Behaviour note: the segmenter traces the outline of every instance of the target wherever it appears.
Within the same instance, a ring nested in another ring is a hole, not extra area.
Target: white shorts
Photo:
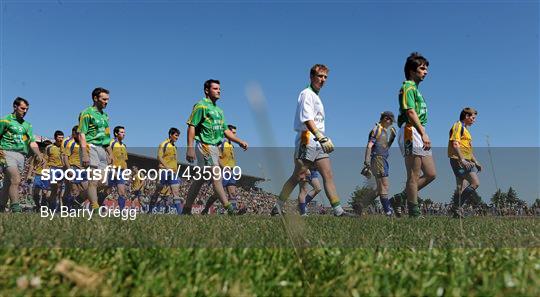
[[[317,160],[329,157],[329,154],[325,153],[320,144],[316,140],[312,139],[312,134],[307,131],[302,132],[298,134],[295,141],[295,159],[306,160],[311,162],[315,162]]]
[[[2,150],[4,151],[0,151],[0,157],[3,157],[6,168],[12,167],[16,167],[18,170],[20,174],[22,174],[24,170],[25,164],[25,156],[21,153],[12,151]]]
[[[89,157],[90,167],[104,170],[107,167],[108,163],[107,153],[104,147],[98,146],[92,144],[88,144],[89,148]],[[79,150],[80,157],[81,163],[82,165],[82,158],[83,154],[82,151],[82,147],[80,147]]]
[[[398,141],[401,152],[404,157],[409,155],[422,156],[432,156],[432,150],[424,150],[423,146],[424,146],[421,135],[420,135],[415,127],[409,124],[404,124],[400,129],[398,135]]]
[[[219,166],[220,151],[217,145],[213,145],[205,144],[201,142],[197,141],[196,146],[197,163],[199,167],[210,166]]]

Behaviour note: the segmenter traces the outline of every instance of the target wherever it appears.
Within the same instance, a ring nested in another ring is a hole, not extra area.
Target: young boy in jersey
[[[482,167],[473,153],[472,138],[468,128],[476,122],[477,112],[474,108],[467,107],[461,111],[459,121],[455,122],[449,132],[448,155],[452,169],[456,179],[456,191],[458,195],[458,201],[453,207],[452,212],[454,217],[462,217],[460,210],[461,206],[469,201],[475,193],[479,185],[479,180],[477,172],[481,171]]]
[[[75,174],[75,178],[70,181],[70,190],[68,194],[65,198],[65,203],[69,208],[82,206],[84,201],[87,197],[87,191],[88,183],[86,171],[83,171],[80,155],[80,142],[78,130],[78,125],[75,125],[72,129],[72,133],[71,137],[65,140],[63,144],[63,154],[64,162]],[[86,152],[89,153],[89,146],[86,147]]]
[[[48,206],[48,201],[50,194],[50,180],[44,179],[42,175],[42,171],[46,168],[46,161],[43,159],[38,160],[34,154],[29,160],[29,168],[26,177],[27,180],[33,180],[33,184],[32,195],[34,202],[35,206],[34,211],[39,212],[42,206]],[[52,144],[52,142],[48,140],[43,141],[43,146],[40,150],[42,154],[45,152],[45,147],[46,147]]]
[[[142,197],[144,193],[143,193],[145,186],[145,180],[143,180],[139,174],[139,170],[137,166],[132,166],[131,188],[131,208],[143,207],[142,206],[143,204],[141,198]],[[137,200],[137,203],[135,203],[135,200]]]
[[[307,206],[317,195],[322,189],[319,179],[320,173],[315,169],[310,169],[306,174],[306,180],[300,181],[300,187],[298,197],[298,209],[301,216],[307,216]],[[312,188],[311,190],[307,189],[309,184]]]
[[[180,135],[180,131],[175,127],[170,128],[168,133],[169,137],[161,143],[158,148],[159,176],[159,182],[156,186],[154,194],[151,198],[149,209],[150,214],[154,210],[157,201],[163,188],[170,188],[170,192],[173,196],[173,203],[178,215],[182,214],[183,203],[180,194],[179,187],[181,182],[177,175],[179,169],[177,157],[177,149],[175,144]]]
[[[420,54],[415,52],[410,55],[407,59],[404,68],[404,72],[406,79],[403,83],[400,89],[398,100],[399,108],[398,126],[400,127],[398,138],[399,145],[404,158],[407,176],[406,187],[404,191],[398,195],[400,199],[407,198],[407,202],[409,217],[415,218],[421,217],[421,213],[418,203],[418,192],[434,180],[436,176],[436,171],[431,148],[431,142],[425,127],[428,119],[426,102],[423,97],[418,88],[420,83],[426,78],[428,71],[429,61]]]
[[[388,197],[389,182],[388,175],[389,167],[388,162],[389,150],[396,136],[396,131],[392,125],[394,121],[394,115],[391,111],[386,111],[381,113],[380,120],[370,132],[366,149],[364,165],[369,167],[376,180],[377,188],[377,194],[379,197],[384,211],[387,216],[391,216],[393,214],[393,210],[390,204]]]
[[[127,169],[127,163],[128,157],[126,145],[123,141],[125,137],[125,128],[122,126],[117,126],[113,129],[114,139],[115,140],[111,140],[110,146],[112,153],[112,163],[114,170],[110,173],[109,184],[110,187],[116,187],[117,192],[118,196],[118,205],[120,210],[124,209],[126,202],[126,184],[127,180],[122,176],[123,171]]]
[[[46,166],[51,172],[51,176],[55,175],[54,176],[56,183],[50,183],[50,191],[49,202],[48,204],[50,209],[55,209],[60,206],[59,202],[62,185],[63,181],[58,180],[61,176],[63,168],[62,157],[62,146],[64,138],[64,132],[57,130],[54,134],[54,138],[55,142],[47,146],[45,149]]]

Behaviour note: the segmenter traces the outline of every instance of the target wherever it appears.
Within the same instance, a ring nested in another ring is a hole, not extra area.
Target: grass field
[[[294,249],[280,219],[263,216],[230,217],[226,216],[190,217],[143,215],[132,221],[116,219],[55,219],[51,221],[29,214],[2,214],[0,218],[0,295],[220,295],[224,296],[313,295],[420,295],[447,296],[470,295],[540,295],[540,221],[534,218],[469,218],[461,221],[440,217],[430,217],[422,220],[388,219],[383,217],[337,218],[331,216],[287,217],[288,231],[296,245]],[[59,263],[64,259],[72,260],[70,268],[61,272]],[[40,279],[32,285],[27,280]]]

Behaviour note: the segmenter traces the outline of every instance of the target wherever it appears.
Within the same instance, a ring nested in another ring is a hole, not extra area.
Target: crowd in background
[[[489,216],[487,215],[496,216],[540,216],[540,205],[535,205],[531,206],[525,205],[498,206],[491,204],[477,206],[467,205],[463,207],[464,216]],[[421,202],[420,207],[423,215],[444,216],[452,215],[452,203],[440,203],[422,204]],[[375,205],[370,205],[363,210],[363,213],[368,214],[384,214],[381,204],[377,204]],[[403,205],[400,211],[403,213],[407,213],[407,206]]]

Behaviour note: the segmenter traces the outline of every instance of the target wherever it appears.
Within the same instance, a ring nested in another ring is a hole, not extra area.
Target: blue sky
[[[383,110],[397,111],[397,93],[403,78],[403,63],[412,51],[419,51],[430,60],[429,75],[420,87],[428,105],[429,119],[427,130],[435,146],[446,147],[449,129],[463,107],[472,106],[479,110],[478,123],[471,129],[476,147],[486,146],[485,136],[489,134],[492,147],[539,147],[539,6],[538,1],[453,3],[343,1],[339,3],[298,1],[292,3],[261,1],[254,3],[235,1],[193,3],[181,1],[159,2],[49,1],[2,1],[1,13],[0,110],[3,115],[10,112],[13,98],[20,96],[30,99],[31,107],[27,119],[33,124],[36,134],[50,136],[57,129],[68,131],[75,121],[79,112],[91,104],[90,93],[95,86],[102,86],[111,90],[111,100],[108,109],[112,125],[126,125],[128,147],[156,146],[165,137],[169,127],[176,126],[185,134],[187,120],[193,104],[203,96],[202,85],[207,78],[219,78],[222,83],[222,106],[229,122],[239,126],[239,134],[253,146],[262,146],[267,143],[261,136],[245,94],[245,87],[252,82],[258,83],[264,92],[276,146],[291,147],[294,139],[292,125],[297,94],[308,84],[308,70],[315,63],[324,63],[330,67],[329,79],[321,94],[327,114],[327,133],[339,147],[364,147],[367,133]]]

